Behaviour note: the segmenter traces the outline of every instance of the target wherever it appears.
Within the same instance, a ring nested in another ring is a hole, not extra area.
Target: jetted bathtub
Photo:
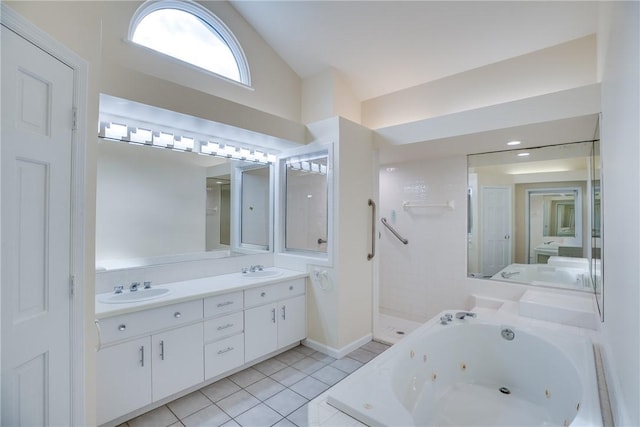
[[[490,278],[490,279],[510,282],[523,283],[528,283],[533,285],[549,287],[575,289],[593,292],[590,282],[588,268],[582,268],[568,267],[561,265],[539,264],[521,264],[515,263],[509,265]]]
[[[510,325],[494,315],[480,313],[476,318],[454,319],[443,325],[439,318],[447,313],[455,315],[455,310],[438,315],[365,366],[328,391],[328,403],[369,426],[602,426],[592,341],[588,337],[562,331],[530,328],[524,321],[514,320]]]

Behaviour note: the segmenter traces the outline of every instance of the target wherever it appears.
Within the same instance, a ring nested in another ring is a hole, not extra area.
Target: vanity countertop
[[[280,268],[272,267],[264,270],[276,270],[282,274],[269,277],[243,277],[242,273],[234,273],[176,282],[153,286],[153,290],[166,288],[171,290],[167,295],[148,300],[124,303],[107,303],[101,302],[101,298],[114,293],[97,294],[95,298],[95,318],[100,319],[168,305],[181,302],[242,290],[258,287],[289,280],[308,277],[308,273]],[[143,289],[137,292],[144,292]]]

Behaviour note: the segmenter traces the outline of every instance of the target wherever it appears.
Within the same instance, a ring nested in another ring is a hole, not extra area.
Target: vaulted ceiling
[[[302,79],[333,67],[342,73],[360,101],[369,99],[579,38],[597,32],[597,2],[575,1],[263,1],[230,0],[233,6],[275,50]]]

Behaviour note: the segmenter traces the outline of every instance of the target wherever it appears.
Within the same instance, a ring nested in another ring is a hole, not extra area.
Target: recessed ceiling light
[[[512,146],[518,145],[521,144],[521,141],[518,141],[515,140],[507,142],[507,145]]]
[[[525,157],[530,155],[530,153],[528,152],[520,152],[522,153],[518,153],[517,156],[521,157]]]

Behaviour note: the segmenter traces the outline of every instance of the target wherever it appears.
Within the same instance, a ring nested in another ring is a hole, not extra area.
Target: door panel
[[[485,276],[492,276],[511,263],[511,195],[509,187],[488,187],[482,187],[482,274]]]
[[[2,103],[1,110],[2,124],[0,162],[1,190],[2,366],[2,425],[20,426],[35,425],[71,425],[70,315],[71,213],[71,150],[72,146],[73,70],[58,60],[6,28],[2,26]]]

